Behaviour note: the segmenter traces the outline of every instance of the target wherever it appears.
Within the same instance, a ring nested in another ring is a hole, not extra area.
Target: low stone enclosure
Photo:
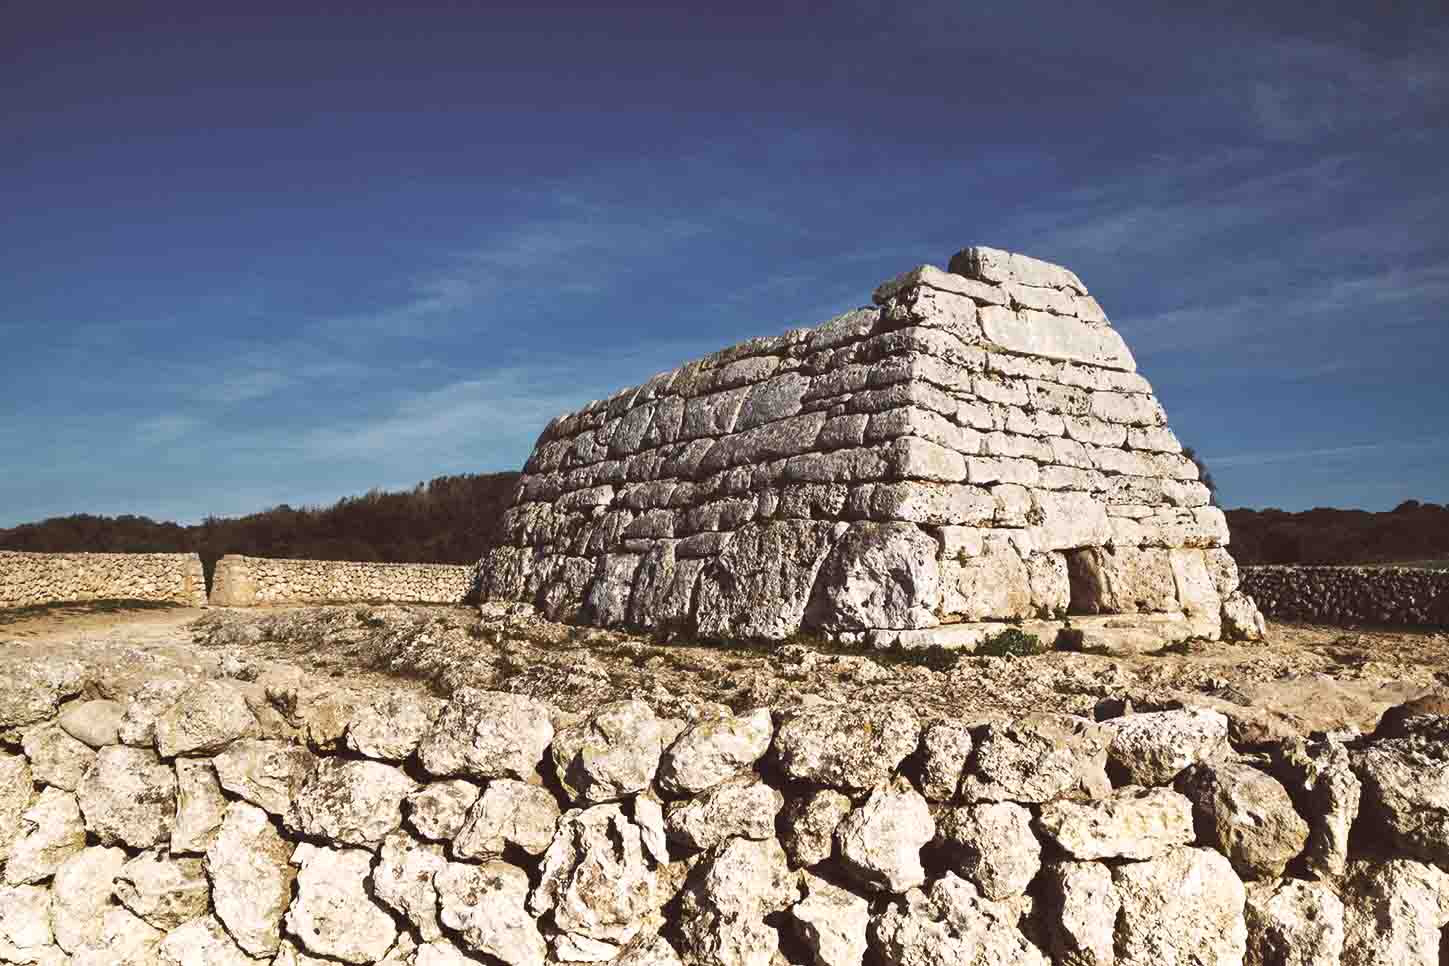
[[[57,657],[0,667],[0,962],[24,964],[369,964],[457,966],[473,963],[613,962],[625,966],[812,966],[1282,964],[1437,966],[1449,907],[1449,722],[1435,706],[1390,711],[1373,737],[1342,736],[1233,748],[1227,721],[1215,711],[1180,708],[1104,719],[1039,714],[1008,722],[921,721],[906,704],[820,704],[661,720],[642,701],[612,701],[576,717],[521,694],[460,689],[445,701],[406,685],[365,688],[273,664],[248,679],[121,676]]]
[[[1060,629],[1066,615],[1100,615],[1072,625],[1167,640],[1259,636],[1263,623],[1251,600],[1238,592],[1226,525],[1122,339],[1075,273],[1035,259],[987,248],[968,248],[950,260],[949,272],[925,265],[878,287],[873,304],[811,328],[753,340],[680,367],[552,421],[539,437],[504,522],[504,545],[485,554],[479,569],[484,597],[535,603],[552,619],[600,625],[674,629],[707,637],[784,639],[802,631],[880,646],[969,645],[1011,621],[1044,620],[1043,630]]]
[[[248,606],[279,603],[358,602],[399,602],[457,604],[469,599],[475,591],[477,567],[473,565],[324,561],[262,558],[230,554],[218,559],[209,603],[218,606]]]
[[[1449,626],[1449,572],[1404,568],[1281,566],[1243,567],[1242,590],[1252,596],[1265,614],[1275,619],[1341,625],[1416,625]]]
[[[208,599],[201,560],[195,553],[37,553],[0,551],[0,609],[32,606],[58,602],[122,599],[177,603],[189,606],[204,606]]]

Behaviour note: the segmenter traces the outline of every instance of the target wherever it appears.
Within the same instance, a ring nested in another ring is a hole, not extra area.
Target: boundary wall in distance
[[[1449,625],[1449,572],[1404,568],[1305,566],[1257,566],[1240,568],[1242,591],[1253,597],[1265,615],[1274,619],[1336,624]]]
[[[248,606],[279,603],[380,602],[457,604],[469,599],[476,581],[476,566],[467,565],[275,559],[226,554],[216,564],[210,601],[215,606]]]
[[[125,599],[176,603],[191,606],[204,606],[207,601],[203,567],[196,553],[43,553],[0,551],[0,609],[23,607],[70,601]]]

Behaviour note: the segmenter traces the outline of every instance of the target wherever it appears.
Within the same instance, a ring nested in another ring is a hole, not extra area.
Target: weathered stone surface
[[[491,956],[511,966],[542,966],[547,950],[544,939],[525,907],[529,886],[527,872],[496,859],[479,865],[452,863],[435,875],[434,882],[440,901],[440,920],[448,929],[455,930],[470,950]]]
[[[830,858],[833,852],[835,832],[841,821],[852,811],[852,803],[846,795],[832,789],[822,789],[802,798],[792,798],[787,804],[783,820],[782,844],[789,856],[792,865],[806,867],[815,865]]]
[[[1268,633],[1266,621],[1253,598],[1238,591],[1234,591],[1222,598],[1221,611],[1222,633],[1225,640],[1236,641],[1253,641],[1265,639]]]
[[[1239,875],[1246,879],[1273,879],[1281,876],[1288,863],[1304,849],[1308,835],[1308,826],[1297,813],[1284,787],[1270,776],[1246,764],[1224,761],[1195,764],[1180,776],[1177,787],[1193,802],[1193,816],[1199,840],[1214,847],[1229,857]]]
[[[416,784],[397,768],[377,762],[325,758],[318,761],[297,792],[284,820],[286,827],[307,835],[326,838],[347,844],[375,848],[388,833],[398,828],[402,821],[401,805],[404,798],[416,789]]]
[[[790,908],[789,912],[795,931],[810,952],[816,966],[861,966],[867,947],[866,937],[869,912],[867,900],[807,872],[800,876],[805,897]]]
[[[1060,966],[1112,966],[1116,959],[1114,929],[1121,903],[1112,879],[1112,872],[1106,865],[1090,862],[1065,862],[1048,866],[1045,876],[1046,931],[1053,959]]]
[[[394,691],[382,698],[359,708],[349,723],[345,739],[348,748],[360,754],[386,761],[402,761],[412,754],[445,705],[438,699],[412,692]]]
[[[107,845],[120,843],[136,850],[168,841],[176,810],[176,776],[173,768],[160,762],[155,753],[147,749],[113,745],[102,749],[77,788],[77,800],[85,817],[86,829]]]
[[[656,934],[651,936],[639,938],[612,961],[618,966],[683,966],[678,954],[666,938]],[[424,966],[421,962],[417,966]]]
[[[643,926],[643,916],[654,904],[656,876],[644,859],[640,830],[615,803],[568,811],[559,821],[555,837],[542,858],[540,880],[529,901],[529,910],[539,916],[551,911],[558,930],[589,940],[620,946],[632,939]]]
[[[553,840],[556,825],[561,813],[553,794],[543,787],[508,779],[493,779],[468,811],[463,824],[452,844],[453,855],[462,858],[497,858],[503,855],[505,847],[512,845],[531,855],[541,855]]]
[[[1291,796],[1298,811],[1309,822],[1309,837],[1304,853],[1304,863],[1308,870],[1321,877],[1336,877],[1343,873],[1347,859],[1350,832],[1360,808],[1362,784],[1353,770],[1349,754],[1341,743],[1332,741],[1311,744],[1300,739],[1285,744],[1276,771]]]
[[[33,796],[33,775],[25,756],[0,753],[0,868],[3,868],[21,828],[21,815],[30,806]]]
[[[52,928],[52,892],[44,886],[20,885],[16,886],[0,886],[0,955],[5,961],[22,964],[35,962],[60,964],[64,962],[64,952],[54,944]]]
[[[790,874],[783,849],[775,839],[753,840],[734,838],[708,853],[690,877],[680,901],[680,923],[684,952],[702,966],[769,966],[778,950],[780,938],[775,928],[765,922],[766,916],[786,908],[799,896],[794,877]]]
[[[285,816],[302,785],[317,763],[317,757],[303,745],[271,739],[243,739],[234,743],[212,759],[219,785],[229,791],[277,816]]]
[[[309,952],[351,963],[373,963],[385,955],[396,937],[397,930],[392,917],[369,896],[365,883],[370,873],[372,855],[365,850],[324,848],[305,843],[296,847],[292,861],[300,867],[297,877],[297,895],[285,914],[288,932],[297,937]]]
[[[983,899],[973,885],[948,872],[925,892],[914,890],[879,917],[875,927],[882,961],[890,966],[929,966],[949,963],[964,966],[1048,966],[1046,958],[1016,928],[1016,917],[1007,905]]]
[[[165,935],[122,907],[111,907],[102,914],[98,935],[81,946],[72,956],[69,966],[152,966],[160,943]]]
[[[170,849],[173,853],[204,853],[214,841],[224,816],[226,802],[211,760],[179,758],[175,762],[177,779],[176,818],[171,832]]]
[[[157,948],[158,962],[163,966],[257,966],[257,961],[246,954],[232,939],[218,919],[209,914],[176,927],[166,934]]]
[[[836,833],[843,864],[853,877],[871,890],[903,893],[922,884],[926,878],[920,855],[921,850],[935,835],[936,825],[925,800],[905,779],[899,779],[873,790],[866,802],[841,821]]]
[[[1441,931],[1449,922],[1449,874],[1438,867],[1410,860],[1394,858],[1383,861],[1349,861],[1341,892],[1344,910],[1343,966],[1434,966],[1441,961]]]
[[[5,867],[5,882],[11,885],[30,884],[48,879],[65,860],[85,847],[85,827],[75,794],[48,786],[20,816],[18,836],[15,840]]]
[[[155,739],[155,720],[171,707],[194,682],[184,677],[159,677],[149,679],[127,697],[125,711],[118,729],[118,738],[122,743],[139,746],[153,746]]]
[[[921,730],[914,714],[902,703],[870,708],[835,706],[814,706],[790,713],[778,728],[773,747],[781,769],[791,779],[807,781],[852,792],[862,792],[884,782],[918,745]]]
[[[937,561],[938,545],[914,524],[855,523],[834,546],[821,567],[810,604],[813,624],[828,630],[931,627],[938,623],[941,577]]]
[[[1344,944],[1344,907],[1337,895],[1326,884],[1290,879],[1277,884],[1265,883],[1248,886],[1245,911],[1247,930],[1247,966],[1338,966]]]
[[[51,922],[56,944],[68,952],[75,952],[87,943],[99,937],[103,914],[113,895],[115,881],[126,861],[126,852],[121,848],[93,846],[71,855],[56,871],[52,887]]]
[[[87,670],[79,661],[50,658],[41,660],[9,661],[0,666],[0,730],[22,727],[54,717],[60,702],[81,692],[87,682]]]
[[[125,864],[115,878],[115,894],[122,904],[155,928],[169,930],[206,913],[209,907],[209,887],[201,858],[171,858],[162,853],[145,852]]]
[[[1362,782],[1363,819],[1383,828],[1395,846],[1415,857],[1443,864],[1449,863],[1449,757],[1437,743],[1422,743],[1411,737],[1380,740],[1354,758],[1354,768]]]
[[[707,718],[686,728],[663,752],[657,775],[658,785],[667,792],[683,795],[696,794],[751,768],[768,750],[774,731],[769,709],[761,708],[747,714]]]
[[[391,833],[384,839],[377,864],[372,873],[372,887],[377,899],[408,919],[413,925],[424,942],[436,942],[444,937],[437,918],[438,898],[433,877],[448,865],[442,844],[418,842],[403,830]]]
[[[918,785],[929,802],[950,802],[957,798],[963,772],[970,758],[973,746],[970,730],[963,724],[953,721],[940,721],[929,725],[922,734],[920,772]]]
[[[707,637],[782,639],[800,630],[810,595],[823,560],[836,539],[836,526],[823,522],[784,520],[747,524],[739,528],[721,556],[705,567],[701,575],[696,622],[700,634]]]
[[[1016,547],[1010,541],[993,538],[987,540],[980,555],[964,559],[950,560],[942,562],[942,613],[965,621],[1008,620],[1034,616],[1035,612],[1029,573]]]
[[[1105,770],[1110,734],[1093,721],[1068,715],[1034,714],[1008,724],[991,724],[983,728],[962,782],[961,797],[967,801],[1009,801],[1039,803],[1061,798],[1099,798],[1111,789]]]
[[[654,780],[667,737],[672,737],[667,723],[656,717],[652,709],[642,701],[627,700],[610,703],[577,724],[561,729],[554,738],[550,752],[559,780],[574,801],[592,803],[611,801],[643,790]]]
[[[949,809],[941,813],[937,826],[937,839],[941,843],[951,870],[974,884],[986,899],[999,900],[1022,894],[1041,868],[1041,847],[1031,830],[1031,813],[1021,806],[1006,802],[995,802]]]
[[[1226,858],[1208,849],[1177,848],[1144,862],[1132,862],[1112,867],[1113,882],[1121,903],[1116,929],[1118,966],[1159,966],[1163,963],[1199,963],[1208,966],[1235,966],[1243,961],[1246,951],[1246,926],[1244,920],[1245,889]]]
[[[221,829],[206,855],[206,870],[211,883],[214,912],[240,947],[252,956],[268,956],[276,953],[279,946],[282,917],[290,901],[295,872],[290,863],[292,848],[284,841],[263,810],[244,802],[235,802],[228,806]]]
[[[45,784],[71,791],[76,790],[83,776],[95,760],[96,752],[88,745],[76,739],[54,722],[45,722],[33,726],[24,732],[22,744],[25,755],[29,760],[34,779]]]
[[[125,713],[125,706],[119,702],[105,699],[70,702],[61,708],[56,722],[70,736],[94,749],[119,742],[119,729]]]
[[[525,696],[499,692],[489,692],[466,687],[455,690],[448,705],[439,715],[420,743],[417,758],[429,773],[441,777],[461,776],[482,779],[497,777],[527,778],[534,773],[554,737],[550,712],[546,705]]]
[[[1185,709],[1127,715],[1103,723],[1111,731],[1110,764],[1120,778],[1120,783],[1147,786],[1170,784],[1181,771],[1198,762],[1211,760],[1227,752],[1228,719],[1219,712],[1199,709]]]
[[[255,733],[259,726],[240,688],[219,680],[203,680],[188,687],[169,708],[156,717],[154,725],[156,751],[165,758],[218,752],[235,740]]]
[[[783,794],[749,775],[728,780],[691,799],[671,804],[666,812],[666,827],[668,838],[688,849],[701,850],[712,848],[733,835],[753,839],[769,838],[775,834],[775,818],[784,804]]]
[[[482,793],[479,786],[463,778],[429,783],[407,796],[404,802],[407,824],[422,837],[434,840],[452,840],[463,827],[469,809]]]
[[[1075,860],[1093,860],[1113,858],[1150,859],[1171,848],[1192,843],[1195,837],[1191,801],[1170,789],[1128,786],[1115,791],[1105,798],[1089,802],[1056,801],[1043,805],[1037,824],[1046,839]]]

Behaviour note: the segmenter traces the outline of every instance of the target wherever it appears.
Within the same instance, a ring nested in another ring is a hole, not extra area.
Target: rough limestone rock
[[[1159,966],[1164,963],[1199,963],[1208,966],[1238,966],[1246,955],[1245,889],[1225,857],[1208,849],[1181,848],[1171,850],[1150,860],[1112,867],[1113,882],[1121,903],[1116,930],[1118,966]]]
[[[243,739],[234,743],[211,760],[221,787],[277,816],[285,816],[307,777],[317,765],[318,758],[303,745],[271,739]]]
[[[923,795],[931,802],[950,802],[956,800],[964,770],[972,752],[973,744],[970,731],[964,724],[953,721],[939,721],[928,726],[922,734],[919,785]]]
[[[289,933],[297,937],[308,951],[317,955],[360,964],[374,963],[386,954],[397,935],[397,929],[391,916],[370,898],[366,885],[372,862],[372,853],[358,849],[321,848],[305,843],[296,847],[292,862],[301,867],[297,875],[297,894],[286,913],[285,921]]]
[[[94,749],[120,742],[119,731],[126,709],[120,702],[103,699],[71,702],[60,709],[57,724],[70,736]]]
[[[77,788],[77,799],[86,821],[86,829],[107,845],[119,843],[134,849],[144,849],[168,840],[176,809],[176,776],[173,768],[160,762],[153,751],[114,744],[101,750]]]
[[[666,813],[666,832],[669,840],[695,851],[712,848],[733,835],[753,839],[771,838],[775,833],[775,818],[785,803],[782,793],[751,776],[741,776],[722,783],[691,799],[671,804]]]
[[[175,762],[177,781],[177,804],[175,821],[171,832],[170,849],[174,854],[193,853],[204,853],[214,841],[222,822],[227,804],[211,760],[179,758]]]
[[[477,784],[463,779],[429,782],[405,798],[404,807],[407,824],[422,837],[433,840],[452,840],[462,828],[470,808],[482,792]]]
[[[1234,591],[1222,598],[1221,613],[1223,639],[1234,641],[1252,641],[1263,640],[1267,635],[1267,623],[1252,597],[1238,591]]]
[[[1342,966],[1436,966],[1441,960],[1441,931],[1449,922],[1449,874],[1437,867],[1411,860],[1394,858],[1377,862],[1350,861],[1341,892],[1344,908],[1344,932]]]
[[[930,966],[949,963],[961,966],[1048,966],[1047,960],[1016,928],[1016,917],[1007,905],[982,899],[974,886],[948,872],[925,892],[914,889],[877,919],[875,930],[882,962],[891,966]]]
[[[3,867],[21,827],[21,815],[30,806],[33,796],[33,774],[25,756],[0,753],[0,869]]]
[[[1362,783],[1354,772],[1348,751],[1341,743],[1334,741],[1312,743],[1297,739],[1286,744],[1277,763],[1276,772],[1291,796],[1299,813],[1307,819],[1309,826],[1308,842],[1304,851],[1304,864],[1309,871],[1320,877],[1335,877],[1342,874],[1347,862],[1349,835],[1360,808]]]
[[[544,939],[526,908],[529,880],[526,871],[495,859],[480,865],[452,863],[435,875],[434,882],[440,901],[440,920],[448,929],[456,931],[469,950],[496,958],[509,966],[543,966],[547,950]]]
[[[1072,859],[1084,860],[1119,858],[1139,860],[1152,858],[1171,848],[1192,843],[1195,837],[1192,804],[1186,797],[1170,789],[1127,786],[1100,800],[1088,802],[1057,801],[1042,805],[1037,824],[1044,837]]]
[[[916,749],[920,738],[920,729],[916,718],[903,703],[875,707],[813,706],[790,713],[777,731],[772,749],[786,777],[856,793],[863,792],[886,781],[904,759]]]
[[[750,769],[768,750],[774,731],[769,709],[761,708],[747,714],[708,718],[686,728],[664,751],[660,761],[657,778],[660,789],[675,795],[694,795]]]
[[[1045,900],[1043,906],[1047,912],[1046,930],[1053,959],[1060,966],[1112,966],[1116,959],[1114,929],[1121,903],[1112,879],[1112,871],[1105,865],[1093,862],[1064,862],[1048,866],[1045,875]]]
[[[791,907],[789,913],[796,933],[811,953],[815,966],[860,966],[866,953],[869,906],[865,899],[807,872],[801,875],[804,898]]]
[[[154,720],[155,748],[162,757],[170,758],[182,755],[210,754],[220,751],[233,741],[253,733],[260,727],[240,688],[224,681],[204,679],[187,688],[172,705]]]
[[[439,699],[411,692],[391,692],[384,697],[360,707],[348,724],[345,739],[348,748],[362,755],[387,761],[401,761],[413,754],[445,704]]]
[[[557,831],[542,860],[539,883],[529,900],[529,910],[538,917],[550,912],[559,931],[589,941],[620,947],[639,933],[645,915],[655,904],[656,875],[644,858],[640,830],[615,803],[568,811],[558,822]]]
[[[560,730],[554,737],[550,752],[559,779],[573,801],[588,804],[612,801],[646,789],[653,782],[670,728],[669,723],[657,718],[648,704],[637,700],[611,702],[578,723]]]
[[[525,696],[501,692],[491,692],[463,687],[454,692],[449,703],[424,736],[418,748],[418,760],[430,774],[440,777],[470,777],[476,779],[511,777],[525,780],[534,773],[555,735],[550,711],[546,705]]]
[[[502,856],[506,847],[512,845],[531,855],[543,854],[552,841],[561,811],[552,793],[545,788],[511,779],[493,779],[469,810],[462,826],[452,844],[453,854],[460,858],[497,858]]]
[[[433,878],[449,864],[441,844],[418,842],[403,830],[392,832],[385,838],[379,853],[379,860],[372,874],[372,884],[375,895],[383,903],[408,919],[418,931],[424,942],[436,942],[444,937],[437,918],[438,898]]]
[[[155,961],[157,950],[164,934],[123,908],[113,906],[102,915],[98,935],[81,946],[73,955],[70,962],[71,966],[151,966]]]
[[[0,731],[22,727],[54,717],[61,702],[80,693],[88,682],[88,671],[80,661],[49,658],[36,660],[10,661],[0,666]]]
[[[263,810],[245,802],[234,802],[227,808],[222,826],[206,857],[206,870],[211,883],[214,912],[243,951],[255,957],[275,955],[279,946],[282,917],[290,901],[295,871],[290,862],[292,847],[284,841]]]
[[[52,927],[52,892],[45,886],[20,885],[16,886],[0,886],[0,958],[16,963],[63,963],[65,954],[54,942]]]
[[[124,849],[95,846],[84,849],[70,857],[55,871],[50,916],[56,944],[68,952],[75,952],[87,943],[99,937],[102,917],[112,898],[116,878],[127,861]]]
[[[154,927],[164,930],[173,929],[206,913],[209,907],[209,887],[202,858],[171,858],[162,853],[145,852],[126,863],[116,878],[115,891],[117,898],[132,912]]]
[[[684,952],[702,966],[770,966],[779,948],[779,933],[765,918],[790,906],[799,896],[782,847],[775,839],[753,840],[735,838],[707,853],[690,877],[680,901],[680,924]]]
[[[937,826],[937,838],[947,856],[951,870],[975,885],[986,899],[999,900],[1022,894],[1041,868],[1041,846],[1032,832],[1030,812],[1021,806],[1005,802],[996,802],[949,809],[941,813]]]
[[[286,827],[307,835],[375,849],[387,834],[402,825],[402,800],[417,788],[416,783],[395,767],[378,762],[325,758],[320,760],[300,787],[284,820]]]
[[[642,937],[634,942],[613,960],[616,966],[683,966],[678,954],[665,938],[656,934],[648,937]]]
[[[647,854],[659,865],[667,865],[671,860],[669,851],[663,806],[651,792],[637,796],[633,801],[633,821],[640,827],[641,840]]]
[[[738,529],[720,556],[705,567],[700,578],[696,618],[697,630],[703,637],[782,640],[800,628],[819,570],[838,533],[835,524],[800,520],[784,520],[768,524],[748,523]]]
[[[5,866],[5,882],[10,885],[33,884],[49,878],[65,860],[85,847],[86,838],[84,821],[75,794],[56,788],[46,787],[20,817],[19,831]]]
[[[852,803],[847,796],[832,789],[821,789],[804,798],[793,798],[787,803],[783,817],[781,842],[793,866],[808,867],[828,860],[833,852],[836,831],[841,822],[852,811]]]
[[[1109,753],[1111,766],[1121,778],[1120,784],[1149,786],[1170,784],[1178,774],[1191,765],[1225,755],[1228,751],[1228,719],[1219,712],[1199,709],[1184,709],[1126,715],[1103,723],[1112,733]]]
[[[232,939],[218,919],[209,914],[192,920],[173,929],[163,938],[157,949],[158,962],[163,966],[257,966],[257,961],[246,954]]]
[[[1038,804],[1060,798],[1099,798],[1111,789],[1105,770],[1110,734],[1098,724],[1084,718],[1054,714],[1033,714],[1014,722],[984,726],[961,786],[961,797],[967,801],[1010,801]]]
[[[1440,743],[1426,744],[1411,738],[1397,738],[1378,742],[1354,757],[1354,767],[1362,783],[1363,819],[1385,829],[1396,847],[1412,856],[1443,865],[1449,864],[1449,754]]]
[[[826,630],[905,629],[933,627],[939,622],[936,612],[940,595],[941,574],[937,559],[940,545],[913,523],[877,524],[864,523],[850,528],[824,559],[810,607],[821,615],[812,623]]]
[[[925,882],[925,872],[921,862],[920,850],[935,836],[936,827],[927,802],[905,779],[898,779],[874,790],[865,803],[853,811],[839,825],[836,835],[843,864],[852,876],[870,890],[903,893]]]
[[[146,747],[153,746],[155,741],[155,720],[172,706],[193,683],[190,679],[183,677],[158,677],[148,679],[137,689],[127,696],[124,715],[118,729],[118,739],[124,744]]]
[[[1197,764],[1179,776],[1178,786],[1193,803],[1194,820],[1199,840],[1228,856],[1239,875],[1246,879],[1274,879],[1280,877],[1287,865],[1304,849],[1308,836],[1308,826],[1297,813],[1285,789],[1272,777],[1246,764],[1224,761]]]
[[[22,745],[25,755],[29,760],[34,779],[45,784],[71,791],[75,791],[85,773],[96,759],[96,753],[92,747],[76,739],[54,722],[45,722],[27,729],[23,735]]]
[[[1344,944],[1344,905],[1332,889],[1324,884],[1290,879],[1276,884],[1264,883],[1248,886],[1245,913],[1248,934],[1246,966],[1338,966]]]

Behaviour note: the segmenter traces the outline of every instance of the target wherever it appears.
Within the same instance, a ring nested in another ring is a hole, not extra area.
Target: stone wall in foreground
[[[0,608],[13,608],[71,601],[126,599],[177,603],[189,606],[203,606],[206,602],[206,589],[202,565],[198,555],[181,553],[40,553],[0,551]]]
[[[477,567],[469,565],[299,560],[226,555],[216,565],[210,602],[218,606],[246,606],[289,603],[378,602],[458,604],[470,598],[475,588]]]
[[[1335,624],[1449,625],[1449,572],[1406,568],[1283,566],[1258,566],[1241,568],[1242,589],[1256,600],[1264,614],[1275,619]]]
[[[1006,724],[919,720],[906,705],[759,709],[686,721],[658,719],[641,701],[612,702],[576,719],[524,695],[461,690],[446,701],[412,690],[366,691],[271,664],[253,680],[99,679],[78,661],[0,665],[0,963],[72,963],[462,966],[471,963],[613,962],[625,966],[816,964],[820,966],[1274,964],[1437,966],[1449,911],[1448,718],[1399,714],[1373,738],[1233,748],[1224,716],[1204,709],[1139,713],[1101,721],[1042,714]]]
[[[881,644],[975,631],[958,626],[1083,614],[1170,615],[1185,628],[1180,636],[1256,636],[1261,626],[1251,602],[1237,592],[1226,527],[1124,342],[1076,275],[1058,266],[994,249],[970,248],[953,257],[948,272],[925,265],[879,287],[872,304],[821,324],[727,348],[552,421],[540,436],[503,523],[503,543],[479,564],[484,596],[536,604],[553,620],[684,631],[706,637],[782,639],[803,630],[847,641]]]

